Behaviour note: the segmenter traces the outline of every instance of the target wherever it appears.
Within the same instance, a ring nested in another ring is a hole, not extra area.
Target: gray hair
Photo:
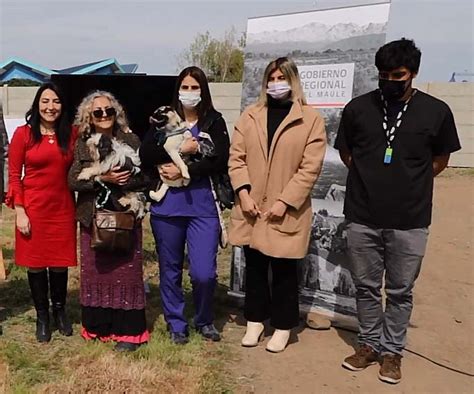
[[[127,118],[123,108],[114,95],[106,91],[96,90],[86,96],[82,101],[78,107],[74,122],[74,124],[79,128],[79,135],[83,136],[86,138],[90,136],[93,132],[91,125],[92,115],[92,104],[95,99],[101,97],[105,97],[109,99],[112,107],[116,110],[114,129],[124,132],[129,132],[129,126]]]

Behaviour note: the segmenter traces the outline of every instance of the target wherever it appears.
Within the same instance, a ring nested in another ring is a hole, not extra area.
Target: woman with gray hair
[[[117,210],[106,191],[141,191],[148,185],[141,172],[134,175],[129,171],[116,167],[104,174],[85,180],[80,175],[83,170],[92,166],[93,161],[88,140],[99,133],[117,141],[127,144],[136,151],[140,144],[139,138],[129,129],[124,109],[111,93],[103,91],[95,91],[84,98],[78,108],[75,123],[79,130],[79,135],[74,152],[74,159],[68,178],[70,188],[78,193],[76,208],[76,218],[80,224],[81,274],[81,288],[80,299],[82,311],[82,328],[81,335],[86,339],[113,340],[117,342],[115,349],[119,351],[133,351],[150,338],[146,327],[144,286],[142,276],[142,236],[140,223],[134,229],[132,250],[128,253],[119,253],[95,250],[91,246],[91,232],[94,213],[99,199],[102,207],[113,211]]]

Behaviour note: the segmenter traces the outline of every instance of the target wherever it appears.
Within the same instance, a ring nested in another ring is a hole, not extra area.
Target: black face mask
[[[379,87],[385,99],[389,101],[399,100],[403,97],[411,83],[410,80],[411,79],[402,81],[395,80],[379,79]]]

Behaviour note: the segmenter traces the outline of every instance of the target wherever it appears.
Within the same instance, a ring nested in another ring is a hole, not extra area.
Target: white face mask
[[[287,81],[280,81],[278,82],[269,82],[267,86],[267,94],[268,94],[273,98],[277,100],[281,99],[286,98],[291,90],[291,88],[288,83]]]
[[[193,108],[197,106],[201,101],[201,95],[200,91],[186,91],[180,90],[179,93],[179,99],[183,106],[187,108]]]

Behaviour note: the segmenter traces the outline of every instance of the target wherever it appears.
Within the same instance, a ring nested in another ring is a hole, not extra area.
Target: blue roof
[[[122,64],[121,66],[125,73],[135,73],[138,68],[138,64]]]
[[[50,77],[51,75],[56,74],[81,75],[98,73],[102,72],[111,73],[134,73],[138,68],[138,64],[132,64],[120,65],[115,58],[110,58],[68,68],[55,70],[38,65],[17,57],[12,57],[1,63],[0,64],[0,80],[2,80],[2,75],[6,75],[9,70],[14,70],[20,66],[32,72],[40,81]],[[106,71],[102,69],[107,68]]]
[[[20,58],[16,57],[12,57],[1,63],[0,64],[0,69],[5,69],[12,64],[15,63],[19,64],[36,71],[37,72],[44,75],[49,76],[53,74],[58,74],[58,72],[39,65],[32,63]]]
[[[88,65],[85,67],[70,73],[70,74],[77,75],[81,75],[86,74],[107,66],[115,66],[120,73],[124,73],[124,71],[121,66],[115,59],[111,58],[112,59],[108,59]]]
[[[99,60],[101,61],[97,61],[85,64],[67,68],[63,69],[57,70],[60,74],[70,74],[79,70],[95,65],[104,61],[105,60]]]

